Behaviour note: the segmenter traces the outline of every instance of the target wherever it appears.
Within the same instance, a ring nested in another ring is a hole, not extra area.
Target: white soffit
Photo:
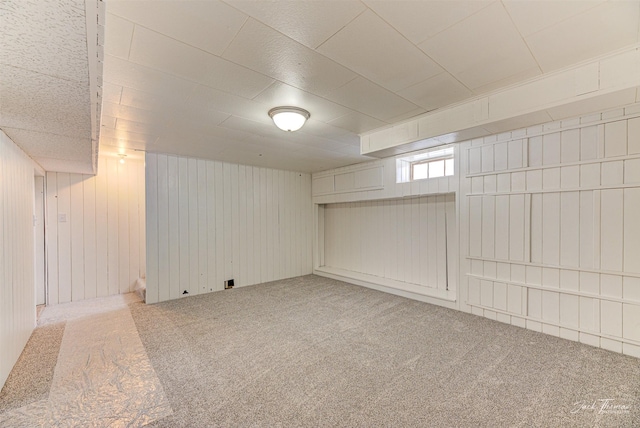
[[[100,117],[101,65],[99,61],[102,54],[100,47],[102,40],[100,33],[103,12],[101,8],[102,2],[97,0],[70,0],[47,2],[36,0],[7,0],[2,2],[0,33],[2,44],[0,51],[0,128],[19,146],[46,170],[88,173],[94,174]]]

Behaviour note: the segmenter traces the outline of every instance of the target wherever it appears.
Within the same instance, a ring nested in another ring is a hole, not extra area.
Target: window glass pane
[[[426,163],[422,163],[420,164],[414,164],[413,167],[413,180],[417,180],[427,178],[428,176],[428,164]]]
[[[434,161],[429,163],[429,178],[440,177],[444,176],[444,160],[440,160],[438,161]]]
[[[445,161],[445,174],[446,176],[450,176],[454,175],[454,159],[448,159],[446,160]]]

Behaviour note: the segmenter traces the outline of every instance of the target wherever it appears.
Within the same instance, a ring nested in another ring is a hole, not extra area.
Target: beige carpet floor
[[[160,427],[384,426],[469,427],[535,426],[546,427],[640,427],[640,360],[466,314],[316,276],[308,276],[150,305],[137,302],[128,304],[141,341],[172,410],[170,415],[153,421],[149,426]],[[50,381],[51,357],[42,362],[42,371],[34,361],[46,350],[48,356],[59,346],[60,328],[48,332],[38,328],[0,396],[0,421],[4,410],[42,398]]]

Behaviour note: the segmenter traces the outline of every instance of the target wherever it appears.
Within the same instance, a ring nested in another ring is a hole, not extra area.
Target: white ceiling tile
[[[279,106],[296,106],[308,110],[313,118],[325,122],[329,121],[350,112],[348,108],[339,105],[328,100],[310,93],[301,90],[281,82],[276,82],[253,99],[271,108]]]
[[[588,59],[619,48],[636,43],[638,35],[638,25],[640,17],[640,2],[634,1],[611,1],[586,11],[529,36],[526,40],[543,71],[546,72]]]
[[[115,131],[117,132],[124,131],[128,133],[142,134],[149,135],[159,135],[168,126],[170,126],[170,123],[163,122],[159,121],[160,120],[150,123],[146,123],[126,120],[119,118],[116,121]]]
[[[253,98],[273,82],[270,78],[224,59],[185,44],[150,30],[140,27],[136,27],[133,39],[130,56],[130,61],[149,67],[186,79],[242,96],[248,98]]]
[[[124,59],[128,59],[131,45],[134,28],[134,24],[131,22],[111,14],[106,15],[107,24],[105,27],[105,38],[104,53]]]
[[[420,107],[397,116],[395,116],[386,121],[389,123],[394,123],[404,121],[427,112],[424,108]]]
[[[172,119],[172,115],[164,110],[161,115],[158,112],[140,108],[105,102],[103,105],[102,112],[103,116],[110,116],[124,120],[133,121],[150,124],[160,122],[165,122]]]
[[[122,92],[122,86],[117,85],[107,82],[103,82],[102,91],[102,98],[103,102],[120,103]]]
[[[564,20],[603,3],[606,0],[582,0],[578,1],[556,0],[534,1],[510,0],[503,0],[503,3],[520,32],[525,37],[543,29],[559,23]]]
[[[396,31],[372,11],[368,10],[360,15],[318,48],[319,52],[357,72],[357,73],[390,90],[397,90],[402,89],[442,72],[442,69],[414,45]]]
[[[448,73],[445,72],[398,92],[398,94],[429,111],[435,109],[460,101],[473,95],[473,93]]]
[[[388,119],[416,109],[418,106],[383,88],[362,77],[358,77],[345,85],[327,94],[326,98],[380,120],[384,121]]]
[[[354,133],[358,134],[372,130],[387,125],[387,123],[357,112],[353,112],[338,118],[329,122],[330,125],[348,130]]]
[[[412,42],[418,44],[433,36],[490,4],[492,0],[458,0],[454,1],[448,0],[440,0],[418,1],[412,0],[400,1],[378,0],[365,0],[366,4],[379,15]]]
[[[500,2],[496,2],[445,30],[418,46],[465,85],[472,90],[530,69],[537,64],[506,11]]]
[[[111,116],[108,116],[103,114],[101,120],[101,127],[104,128],[115,129],[116,125],[116,118]]]
[[[256,19],[310,48],[315,48],[343,27],[366,9],[364,5],[357,1],[337,1],[332,3],[330,8],[321,1],[297,1],[285,0],[283,1],[233,1],[229,4]]]
[[[512,75],[506,78],[475,88],[473,92],[477,95],[483,94],[497,89],[502,88],[521,82],[526,81],[534,77],[538,76],[543,73],[537,65],[531,68]]]
[[[298,88],[318,95],[322,95],[343,85],[357,76],[354,72],[314,51],[253,19],[249,19],[225,52],[223,57],[234,62]]]
[[[101,129],[101,138],[108,138],[124,142],[138,142],[142,143],[149,144],[153,143],[158,137],[157,135],[149,134],[141,134],[122,130],[112,129]]]
[[[221,127],[247,132],[257,135],[274,138],[285,138],[286,134],[275,126],[274,122],[266,123],[254,121],[242,117],[232,116],[220,124]]]
[[[216,89],[203,86],[199,86],[193,92],[186,103],[185,109],[189,111],[200,110],[205,112],[213,110],[248,119],[270,125],[272,121],[268,114],[269,107],[264,104],[221,91]]]
[[[141,91],[131,88],[123,87],[119,103],[123,105],[134,107],[147,110],[156,111],[176,110],[183,109],[190,95],[190,92],[157,92],[153,93]]]
[[[114,14],[175,39],[213,54],[220,55],[228,45],[246,20],[247,16],[227,4],[212,0],[205,1],[107,1],[107,12]],[[111,25],[107,20],[107,26]]]
[[[108,55],[106,55],[104,66],[104,78],[105,82],[118,86],[133,88],[145,92],[150,93],[163,94],[172,97],[177,97],[185,93],[191,93],[197,84],[156,70]]]
[[[313,117],[308,120],[300,131],[301,133],[323,137],[325,138],[343,141],[350,141],[353,139],[358,139],[356,134],[348,130],[331,125],[327,123],[316,120]]]

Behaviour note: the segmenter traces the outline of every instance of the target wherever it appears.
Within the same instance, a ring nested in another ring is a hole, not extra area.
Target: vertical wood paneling
[[[246,166],[240,165],[238,169],[238,222],[239,244],[238,267],[239,271],[237,279],[239,286],[246,285],[248,282],[247,273],[248,255],[247,228],[247,200],[246,196],[247,190],[247,181]]]
[[[544,193],[542,200],[542,260],[544,264],[555,265],[559,265],[559,251],[560,243],[558,238],[560,234],[560,193]]]
[[[107,183],[107,229],[113,232],[107,234],[107,284],[108,290],[107,295],[111,295],[118,294],[119,290],[119,246],[118,242],[119,238],[118,219],[119,212],[118,211],[118,164],[117,160],[108,158],[106,163]]]
[[[180,225],[181,225],[179,213],[180,208],[179,189],[179,184],[180,176],[179,171],[178,158],[174,156],[168,156],[167,162],[168,206],[168,231],[169,258],[168,262],[169,276],[169,288],[168,290],[170,299],[175,299],[179,297],[181,292],[180,288],[180,265],[181,261],[180,254]]]
[[[515,261],[524,261],[524,249],[525,227],[525,199],[524,195],[512,195],[510,198],[509,213],[510,211],[509,226],[509,259]],[[507,225],[503,225],[499,227],[504,227]]]
[[[561,195],[561,207],[560,242],[561,246],[560,259],[561,266],[579,267],[580,247],[580,197],[579,192],[566,192]]]
[[[99,160],[98,167],[98,173],[95,177],[96,185],[96,220],[95,218],[96,227],[95,231],[96,235],[96,297],[103,297],[108,295],[108,259],[107,255],[108,241],[108,224],[107,211],[108,213],[107,172],[106,160],[104,157]],[[139,168],[143,174],[145,169]],[[51,178],[55,175],[51,173]],[[140,192],[143,196],[145,192]],[[146,255],[142,258],[146,260]]]
[[[35,326],[36,320],[35,308],[36,300],[34,277],[34,231],[33,224],[34,202],[34,162],[8,138],[4,132],[0,131],[0,345],[0,390],[4,384],[10,372],[25,346]]]
[[[188,159],[188,167],[187,171],[188,177],[188,213],[189,235],[189,258],[190,262],[189,281],[187,291],[189,295],[197,295],[199,291],[199,274],[200,270],[199,261],[199,241],[198,218],[198,180],[197,159]],[[159,224],[159,231],[166,231],[166,228]],[[161,300],[168,300],[168,298],[161,298]],[[158,198],[160,199],[160,188]],[[163,287],[162,283],[159,287]]]
[[[129,224],[129,279],[128,277],[129,287],[128,291],[133,291],[135,287],[135,280],[139,277],[141,272],[140,265],[140,225],[139,194],[144,192],[144,188],[140,188],[141,184],[139,180],[139,168],[132,167],[131,161],[128,166],[128,183],[127,192]]]
[[[238,286],[248,285],[310,273],[312,260],[309,252],[305,247],[311,243],[311,179],[309,175],[226,163],[175,157],[171,157],[166,168],[167,187],[157,185],[166,178],[160,170],[164,165],[160,155],[147,155],[147,171],[156,184],[154,201],[156,212],[166,199],[168,216],[166,223],[147,209],[147,222],[153,224],[160,235],[172,236],[169,259],[174,258],[180,262],[169,260],[166,264],[166,281],[148,282],[148,294],[157,294],[160,301],[175,298],[175,289],[181,293],[186,289],[190,295],[222,289],[224,281],[233,278]],[[148,253],[158,259],[160,251],[159,243],[147,240]],[[157,275],[162,268],[157,264],[153,267]],[[155,276],[149,271],[148,277]],[[176,208],[170,207],[175,202]]]
[[[623,227],[624,223],[623,218],[624,208],[623,193],[623,189],[613,189],[601,191],[601,268],[605,270],[621,271],[623,266],[623,256],[624,242],[623,235],[624,231]]]
[[[215,164],[212,162],[206,162],[206,187],[207,209],[208,216],[207,223],[207,282],[208,292],[219,289],[220,285],[216,283],[216,268],[217,268],[215,255],[216,253],[216,225],[215,218],[211,218],[210,213],[215,213],[216,208],[215,191]],[[180,241],[180,252],[185,254],[184,257],[188,259],[188,239],[184,242]],[[183,272],[182,264],[180,267],[180,276],[185,278],[185,284],[188,280],[188,271]],[[184,202],[188,207],[187,197],[188,195],[180,188],[180,199],[184,198]],[[186,158],[180,158],[180,162],[187,162]],[[185,209],[185,216],[187,216],[186,207]]]
[[[388,200],[327,204],[324,209],[325,266],[355,272],[446,291],[451,282],[451,271],[447,266],[454,258],[456,241],[455,202],[453,195],[440,195]],[[450,250],[450,259],[446,250]]]
[[[474,167],[463,180],[460,187],[467,203],[461,203],[460,221],[465,235],[460,242],[468,242],[470,259],[462,259],[462,272],[468,273],[469,293],[465,302],[472,312],[528,328],[621,352],[630,352],[626,345],[634,346],[640,321],[640,293],[630,285],[623,288],[623,284],[640,283],[636,277],[640,272],[640,221],[640,180],[636,180],[636,155],[637,118],[626,119],[619,110],[607,113],[608,122],[576,129],[563,129],[565,121],[520,131],[519,135],[544,131],[544,135],[529,137],[523,145],[517,138],[507,142],[508,156],[505,176],[511,175],[511,182],[498,176],[496,186],[490,169],[500,170],[505,162],[497,157],[504,143],[496,143],[495,136],[482,139],[482,149],[470,147],[479,143],[463,144]],[[495,259],[499,259],[496,279],[487,235],[495,234]],[[504,254],[501,233],[508,235],[508,253]],[[495,197],[495,210],[487,209],[487,201]],[[483,158],[494,152],[493,166]],[[580,120],[566,121],[567,126],[576,127]],[[515,169],[529,166],[525,175]],[[507,282],[506,299],[501,281]]]
[[[158,163],[156,154],[147,153],[145,159],[145,178],[146,198],[145,203],[146,225],[146,264],[147,268],[146,277],[146,303],[155,303],[159,301],[159,293],[158,278],[159,274],[158,255],[158,172],[157,167]]]
[[[71,292],[72,300],[80,300],[84,299],[85,273],[84,243],[83,235],[84,233],[84,206],[83,202],[84,194],[83,185],[84,177],[80,174],[71,174],[69,178],[70,186],[70,215],[68,219],[70,224],[71,238]]]
[[[168,167],[168,156],[164,155],[157,155],[157,169],[158,173],[157,180],[157,193],[158,197],[157,202],[158,224],[158,267],[159,273],[158,277],[159,291],[159,301],[168,300],[170,296],[169,280],[170,268],[170,261],[169,240],[170,234],[168,229],[169,225],[169,190]],[[165,233],[159,231],[166,231]]]
[[[145,266],[144,223],[139,217],[144,214],[144,164],[138,161],[129,161],[121,166],[116,159],[100,158],[98,166],[98,174],[96,176],[47,172],[47,196],[48,224],[47,228],[48,252],[48,263],[47,280],[49,285],[48,298],[50,304],[87,299],[132,291],[136,279],[145,274]],[[65,284],[61,289],[59,280],[61,273]],[[62,194],[62,205],[58,202]]]
[[[208,229],[207,194],[207,187],[206,164],[205,160],[198,160],[197,165],[197,175],[198,215],[198,264],[199,268],[198,283],[198,293],[204,293],[208,291],[208,238],[207,233]]]
[[[487,258],[495,258],[495,246],[496,230],[495,232],[496,217],[495,196],[485,196],[482,200],[482,246],[482,257]]]
[[[117,162],[118,186],[118,268],[119,278],[118,282],[119,288],[119,293],[128,293],[133,285],[130,280],[130,238],[129,215],[130,209],[129,194],[131,182],[129,173],[131,169],[128,165]]]
[[[506,260],[509,258],[509,242],[510,220],[510,212],[509,208],[510,202],[510,197],[507,195],[500,195],[495,197],[496,203],[496,211],[494,223],[490,228],[488,233],[495,233],[496,246],[495,259]],[[483,228],[482,234],[484,239],[485,232]]]
[[[97,284],[97,274],[98,265],[96,239],[97,232],[96,221],[96,177],[85,176],[84,179],[83,193],[82,197],[83,201],[84,221],[84,228],[82,233],[83,237],[84,261],[84,299],[91,299],[97,296],[98,291]]]
[[[57,181],[58,187],[58,264],[58,274],[59,282],[58,299],[59,303],[66,303],[71,301],[71,274],[72,270],[71,261],[71,241],[70,218],[70,181],[68,173],[58,173]]]
[[[630,188],[624,190],[624,271],[634,273],[640,273],[640,188]]]
[[[189,187],[188,164],[188,159],[184,158],[178,158],[178,198],[179,202],[178,217],[179,224],[177,228],[179,232],[179,275],[179,285],[177,288],[178,297],[183,296],[183,291],[191,289],[189,285],[191,268],[190,259],[189,207]],[[176,228],[172,223],[171,228]]]
[[[59,300],[58,248],[58,208],[57,185],[57,174],[48,173],[46,181],[46,189],[47,231],[46,235],[47,257],[47,304],[57,304]]]

